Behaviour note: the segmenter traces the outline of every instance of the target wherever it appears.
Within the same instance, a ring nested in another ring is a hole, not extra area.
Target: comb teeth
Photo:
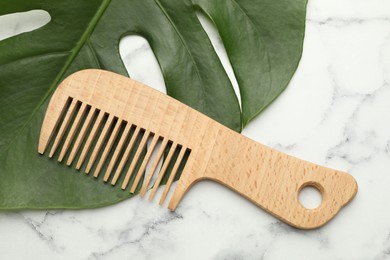
[[[60,128],[58,133],[54,141],[54,143],[51,150],[49,154],[49,157],[52,157],[57,149],[63,136],[64,136],[65,132],[69,125],[72,117],[73,117],[74,113],[75,113],[76,107],[77,102],[73,99],[71,99],[71,102],[69,107],[66,113]]]
[[[62,108],[50,134],[45,147],[38,151],[43,154],[48,145],[50,149],[49,158],[54,157],[58,154],[59,163],[65,159],[68,166],[77,161],[75,168],[80,170],[86,162],[84,171],[87,175],[93,169],[93,177],[98,178],[101,172],[105,171],[103,182],[110,182],[113,186],[120,182],[123,190],[129,189],[130,194],[138,190],[143,198],[148,189],[151,189],[149,200],[153,200],[158,188],[162,183],[166,183],[160,201],[160,205],[164,202],[180,167],[184,166],[191,150],[174,141],[154,133],[135,124],[130,123],[79,100],[69,97]],[[161,163],[161,168],[157,168]]]

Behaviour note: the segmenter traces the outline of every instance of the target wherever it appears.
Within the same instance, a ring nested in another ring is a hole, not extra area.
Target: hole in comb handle
[[[310,182],[305,184],[299,189],[298,196],[298,200],[301,205],[307,209],[313,209],[317,208],[322,204],[323,198],[323,188],[317,183],[312,183]]]

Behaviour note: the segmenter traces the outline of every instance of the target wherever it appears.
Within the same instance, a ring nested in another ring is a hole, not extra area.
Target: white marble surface
[[[312,231],[301,231],[287,226],[230,191],[214,183],[205,182],[195,185],[186,196],[175,213],[171,213],[165,208],[138,198],[105,208],[90,210],[0,212],[0,259],[379,259],[390,259],[390,190],[387,186],[390,182],[390,0],[309,0],[306,35],[302,61],[288,89],[261,115],[244,130],[243,134],[292,155],[317,163],[349,172],[358,180],[359,192],[354,201],[340,212],[335,219],[322,228]],[[163,81],[153,56],[145,42],[138,39],[126,39],[121,42],[122,56],[132,76],[137,79],[160,89],[164,88]],[[0,39],[31,28],[26,28],[21,19],[0,17]],[[218,37],[212,37],[217,49],[224,54]],[[48,22],[38,14],[36,24]],[[310,201],[312,196],[309,192],[304,198]],[[134,64],[140,65],[138,69],[134,69]]]

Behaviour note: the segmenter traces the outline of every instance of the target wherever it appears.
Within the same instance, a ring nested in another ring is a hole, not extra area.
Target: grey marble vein
[[[356,25],[360,25],[365,23],[380,22],[390,23],[390,16],[386,16],[386,17],[363,18],[356,17],[352,18],[347,18],[347,19],[339,17],[329,17],[325,19],[321,20],[313,19],[310,18],[305,20],[309,23],[315,24],[321,26],[329,26],[333,27],[342,28],[348,26]]]

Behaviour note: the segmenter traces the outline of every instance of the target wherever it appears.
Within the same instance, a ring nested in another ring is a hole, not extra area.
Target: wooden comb
[[[213,120],[201,113],[164,94],[131,79],[106,71],[90,69],[77,72],[64,80],[53,94],[47,109],[40,135],[38,152],[43,154],[50,145],[49,157],[59,154],[58,161],[66,160],[68,166],[74,162],[77,169],[84,167],[87,174],[93,169],[95,178],[105,169],[103,180],[115,185],[122,174],[122,189],[134,192],[139,184],[141,179],[145,177],[140,193],[143,197],[155,172],[158,172],[149,199],[153,198],[160,183],[170,166],[171,171],[161,197],[160,204],[164,201],[180,166],[183,170],[167,208],[174,210],[188,189],[197,182],[204,179],[213,180],[226,186],[283,221],[298,228],[311,229],[323,225],[336,215],[339,210],[353,198],[357,191],[357,183],[351,175],[310,163],[282,153],[249,139]],[[313,186],[322,193],[322,204],[314,209],[307,209],[300,204],[298,197],[300,190],[307,186]],[[156,171],[159,161],[163,161],[161,168]],[[162,160],[164,151],[168,151],[166,157]],[[145,171],[147,164],[151,169]]]

